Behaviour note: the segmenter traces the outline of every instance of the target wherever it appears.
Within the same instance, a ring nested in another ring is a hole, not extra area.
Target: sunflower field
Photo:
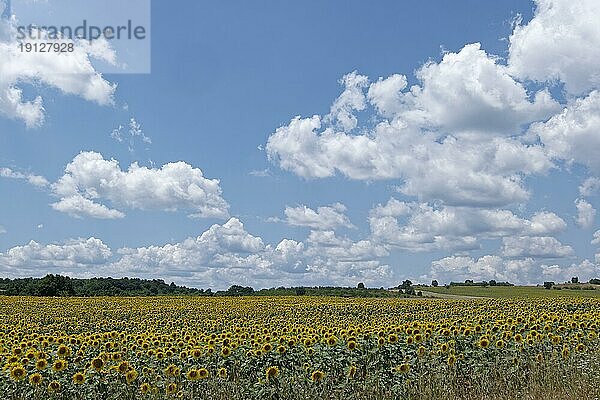
[[[378,298],[362,299],[299,296],[295,297],[195,297],[66,298],[0,297],[0,395],[2,399],[427,399],[600,399],[600,299],[588,298],[481,299],[465,300]]]

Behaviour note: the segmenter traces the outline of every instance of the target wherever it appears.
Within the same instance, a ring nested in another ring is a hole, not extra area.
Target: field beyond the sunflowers
[[[600,399],[600,298],[482,299],[458,300],[432,299],[356,299],[299,296],[224,298],[191,297],[63,298],[0,297],[0,392],[5,399],[334,399]]]

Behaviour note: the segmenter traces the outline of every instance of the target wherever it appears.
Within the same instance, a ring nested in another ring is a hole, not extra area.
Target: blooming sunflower
[[[104,361],[100,358],[94,358],[91,363],[92,366],[95,370],[100,371],[104,365]]]
[[[139,389],[142,394],[147,394],[150,392],[151,388],[150,384],[145,382],[141,384]]]
[[[23,380],[26,376],[26,372],[25,368],[21,365],[17,364],[11,368],[10,373],[11,379],[18,381]]]
[[[202,350],[197,348],[192,350],[191,354],[194,359],[196,359],[200,358],[202,354]]]
[[[130,367],[128,362],[126,361],[121,361],[123,362],[119,363],[118,367],[117,367],[119,372],[122,374],[124,374],[128,371]]]
[[[221,355],[224,357],[229,357],[227,356],[231,355],[231,348],[229,347],[222,347],[221,351]]]
[[[266,376],[267,380],[272,379],[277,377],[279,373],[279,368],[276,366],[271,366],[267,368],[266,372]]]
[[[57,381],[51,381],[48,386],[48,391],[52,393],[56,393],[60,392],[61,388],[61,384]]]
[[[43,359],[39,359],[36,363],[36,369],[41,371],[45,369],[46,368],[48,363],[46,359],[42,358]]]
[[[317,382],[321,381],[325,377],[325,373],[323,371],[319,370],[316,370],[311,373],[311,379],[313,382]]]
[[[410,370],[410,365],[407,363],[403,363],[397,367],[397,369],[400,373],[405,374],[409,372]]]
[[[62,371],[66,369],[68,365],[66,361],[61,359],[59,359],[54,362],[52,366],[53,371],[58,372]]]
[[[30,374],[29,381],[31,384],[36,386],[41,384],[43,380],[43,379],[42,375],[38,373],[35,373],[31,375]]]
[[[172,382],[167,385],[165,391],[166,389],[166,394],[169,395],[175,394],[175,393],[177,390],[177,384],[176,384]]]
[[[208,370],[205,368],[200,368],[198,371],[200,379],[207,379],[209,376],[210,375]]]
[[[197,369],[191,369],[187,372],[186,376],[188,380],[192,381],[196,381],[201,378]]]
[[[271,351],[272,349],[272,345],[268,342],[262,346],[262,349],[263,353],[267,353]]]
[[[70,353],[70,349],[66,346],[64,345],[60,345],[57,351],[57,355],[61,357],[62,358],[67,357]]]
[[[127,383],[130,384],[134,382],[137,378],[138,376],[138,372],[134,369],[130,369],[125,375]]]
[[[357,367],[355,365],[351,365],[348,369],[347,377],[351,379],[354,378],[357,372]]]
[[[85,381],[85,376],[83,373],[79,372],[78,372],[73,375],[72,379],[75,384],[83,384]]]

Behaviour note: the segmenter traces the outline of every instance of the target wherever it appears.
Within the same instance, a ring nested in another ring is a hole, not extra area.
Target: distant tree
[[[49,274],[37,282],[37,294],[40,296],[58,296],[58,291],[57,282],[53,274]]]
[[[600,285],[600,279],[594,278],[592,279],[590,279],[589,283],[595,285]]]
[[[475,282],[472,280],[467,279],[466,281],[465,279],[465,284],[472,284]]]
[[[492,279],[492,280],[489,281],[489,286],[496,286],[497,284],[497,282],[496,281]]]
[[[239,285],[233,285],[227,290],[226,294],[229,295],[239,296],[240,295],[249,295],[253,293],[254,289],[251,287],[243,287]]]
[[[579,282],[578,277],[574,276],[576,277],[572,277],[571,279],[571,283],[574,284],[580,283]]]
[[[306,289],[303,287],[299,287],[295,289],[295,291],[296,295],[301,296],[301,295],[305,295],[306,293]]]
[[[400,285],[400,289],[405,289],[405,290],[412,287],[412,281],[408,280],[406,280]]]
[[[432,280],[431,285],[433,287],[438,287],[439,284],[437,280]]]
[[[358,283],[357,288],[360,289],[365,289],[365,286],[363,282],[359,282],[361,283]]]
[[[555,283],[551,281],[547,281],[545,282],[544,283],[544,288],[547,289],[552,289],[552,288],[555,284]]]

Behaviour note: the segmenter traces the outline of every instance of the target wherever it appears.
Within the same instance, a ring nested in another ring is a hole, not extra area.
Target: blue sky
[[[45,67],[15,52],[9,35],[0,46],[0,159],[0,276],[39,276],[49,272],[80,276],[126,276],[157,277],[191,286],[221,288],[237,283],[259,287],[324,284],[390,286],[408,277],[416,281],[490,279],[527,283],[600,276],[597,218],[600,130],[600,29],[591,17],[600,11],[593,0],[576,5],[557,0],[489,2],[387,1],[375,5],[361,1],[304,2],[296,4],[277,2],[152,2],[151,74],[102,74],[94,57],[83,51],[73,55],[85,66],[75,72],[59,60]],[[70,78],[62,82],[52,77],[59,73]],[[19,102],[8,94],[21,93]],[[36,108],[37,95],[44,104]]]

